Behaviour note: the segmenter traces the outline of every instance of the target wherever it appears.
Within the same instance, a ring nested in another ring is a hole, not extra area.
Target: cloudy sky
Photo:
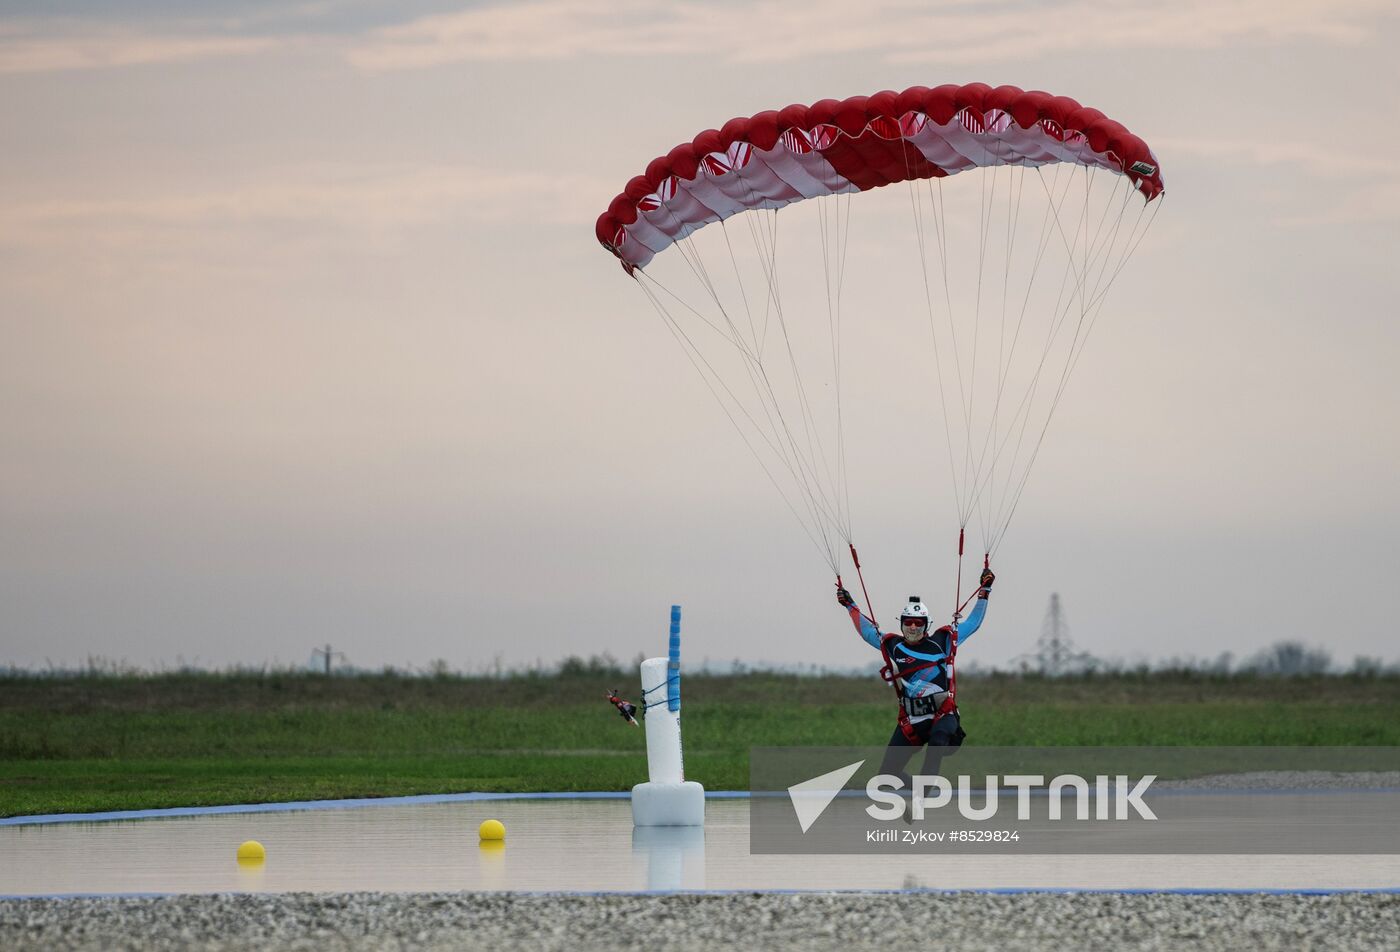
[[[1389,0],[1217,0],[1178,3],[760,2],[210,2],[68,2],[0,5],[0,665],[77,664],[94,655],[138,665],[300,663],[327,642],[355,663],[484,668],[608,651],[624,659],[662,647],[670,603],[684,604],[690,658],[852,666],[872,660],[831,600],[830,573],[644,298],[592,237],[596,214],[654,156],[731,117],[797,102],[952,82],[1007,83],[1069,95],[1120,119],[1150,143],[1162,163],[1169,196],[1096,329],[995,566],[1001,576],[987,626],[962,657],[1004,664],[1033,646],[1051,593],[1060,592],[1078,646],[1111,658],[1246,656],[1282,638],[1324,645],[1344,664],[1358,653],[1395,659],[1400,531],[1400,323],[1400,129],[1400,15]],[[942,467],[909,466],[906,442],[852,424],[869,480],[853,479],[852,522],[878,612],[890,615],[911,591],[951,601],[954,518]],[[919,373],[895,347],[887,366],[874,351],[860,387],[896,391]]]

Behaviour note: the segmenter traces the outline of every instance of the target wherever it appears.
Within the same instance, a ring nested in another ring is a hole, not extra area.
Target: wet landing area
[[[1393,855],[1094,855],[754,855],[749,850],[749,800],[741,798],[707,800],[705,828],[633,828],[629,800],[617,799],[513,799],[361,806],[56,823],[0,825],[0,895],[253,892],[432,891],[855,890],[920,889],[1184,889],[1279,890],[1392,889],[1400,885],[1400,857]],[[235,850],[245,840],[257,840],[267,848],[264,862],[240,865]],[[478,827],[488,818],[506,825],[504,841],[479,842]]]

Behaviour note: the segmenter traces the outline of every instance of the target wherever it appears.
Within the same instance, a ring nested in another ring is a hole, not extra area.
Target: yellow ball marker
[[[248,840],[239,845],[236,856],[239,864],[258,864],[265,860],[266,852],[263,844],[255,840]]]
[[[480,824],[479,831],[479,838],[483,843],[490,842],[498,842],[504,840],[506,832],[504,825],[498,820],[494,819],[487,819]]]

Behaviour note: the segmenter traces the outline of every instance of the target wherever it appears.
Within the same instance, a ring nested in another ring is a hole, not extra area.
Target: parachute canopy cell
[[[718,130],[708,130],[651,162],[612,202],[596,223],[597,238],[629,270],[647,265],[654,256],[701,227],[750,209],[777,208],[809,198],[865,190],[904,181],[950,176],[969,169],[999,165],[1038,166],[1070,162],[1126,176],[1149,203],[1164,191],[1161,167],[1148,145],[1118,122],[1069,98],[1010,86],[968,85],[926,86],[790,107],[731,120]]]

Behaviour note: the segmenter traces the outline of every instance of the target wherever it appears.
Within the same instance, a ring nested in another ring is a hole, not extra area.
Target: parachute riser
[[[848,543],[854,566],[856,570],[866,604],[868,616],[871,622],[878,630],[879,626],[873,611],[873,606],[864,582],[860,563],[858,555],[853,543]],[[840,575],[838,574],[837,579],[839,585],[841,583]]]
[[[955,607],[952,618],[955,625],[963,616],[963,612],[980,591],[980,586],[971,593],[966,600],[961,598],[961,566],[965,549],[965,529],[959,529],[957,579],[955,593]],[[984,551],[984,570],[990,569],[990,551]]]

